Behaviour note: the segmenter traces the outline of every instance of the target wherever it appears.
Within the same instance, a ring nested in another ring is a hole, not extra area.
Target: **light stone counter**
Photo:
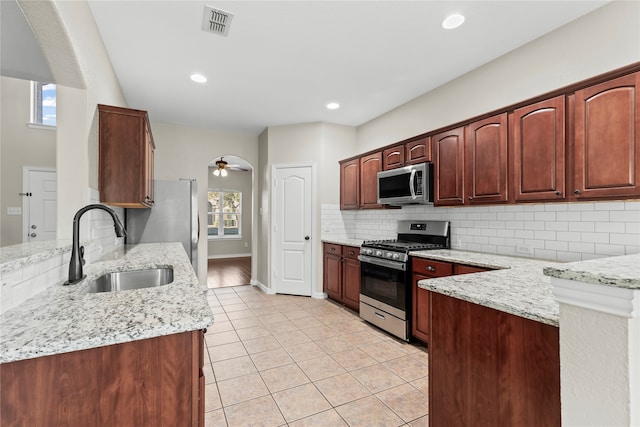
[[[640,289],[640,253],[630,255],[576,262],[558,266],[548,267],[544,268],[544,274],[548,276],[570,280],[596,284],[601,284],[615,287],[631,289]]]
[[[181,243],[158,243],[154,244],[126,245],[84,268],[87,277],[76,285],[63,286],[61,281],[0,316],[0,363],[69,352],[206,328],[213,323],[213,315]],[[90,294],[86,293],[89,283],[105,272],[144,269],[171,266],[174,270],[174,282],[165,286],[125,291]]]
[[[488,268],[492,268],[497,270],[472,274],[458,275],[419,281],[418,286],[425,289],[550,325],[559,326],[559,305],[554,299],[549,277],[543,274],[543,269],[548,266],[555,267],[561,265],[556,262],[452,250],[412,251],[410,256]]]
[[[72,240],[51,240],[41,242],[25,243],[4,247],[0,247],[0,274],[7,273],[23,266],[43,261],[51,258],[66,252],[71,252],[72,244]]]
[[[325,238],[321,241],[325,243],[337,244],[347,246],[360,247],[364,240],[360,239],[338,238]]]

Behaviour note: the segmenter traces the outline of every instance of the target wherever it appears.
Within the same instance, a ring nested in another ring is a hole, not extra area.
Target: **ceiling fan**
[[[230,164],[221,157],[220,160],[215,161],[215,166],[218,168],[213,171],[214,176],[223,176],[221,177],[227,176],[227,170],[247,171],[249,170],[238,164]]]

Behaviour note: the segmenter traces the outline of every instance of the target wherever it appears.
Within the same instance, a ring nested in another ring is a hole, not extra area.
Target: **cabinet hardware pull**
[[[432,266],[431,267],[430,265],[426,267],[426,270],[431,272],[435,272],[436,269]]]
[[[577,189],[574,191],[575,192],[573,193],[577,195],[581,193],[579,189]]]
[[[349,254],[350,255],[354,255],[354,251],[350,251]]]
[[[562,192],[560,191],[556,191],[556,193],[555,194],[559,196],[563,195],[562,194]]]
[[[377,312],[373,312],[375,313],[373,314],[379,318],[384,320],[385,318],[386,317],[382,315]]]
[[[472,196],[468,196],[468,200],[470,201],[474,199],[473,198]]]
[[[330,252],[335,252],[335,248],[332,247],[330,250],[332,251]]]

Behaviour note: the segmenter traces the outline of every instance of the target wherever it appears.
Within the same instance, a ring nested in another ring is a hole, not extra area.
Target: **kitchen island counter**
[[[100,260],[84,267],[86,278],[74,285],[63,286],[61,281],[1,315],[0,319],[0,363],[16,361],[122,343],[190,331],[205,329],[213,322],[213,315],[181,243],[155,243],[150,244],[126,245],[104,256]],[[167,266],[174,268],[174,281],[167,285],[153,288],[101,293],[87,293],[88,285],[105,272],[146,269]]]
[[[417,284],[421,288],[508,313],[557,327],[559,323],[559,305],[553,297],[550,278],[542,273],[545,267],[557,268],[561,263],[557,262],[453,250],[411,251],[410,256],[475,266],[496,270],[481,273],[449,276],[435,279],[422,280]]]

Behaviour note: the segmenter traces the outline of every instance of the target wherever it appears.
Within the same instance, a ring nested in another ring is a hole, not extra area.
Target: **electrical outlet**
[[[7,215],[21,215],[21,207],[8,207],[7,210]]]
[[[516,253],[529,255],[533,255],[533,249],[531,246],[523,245],[517,245],[515,251]]]

